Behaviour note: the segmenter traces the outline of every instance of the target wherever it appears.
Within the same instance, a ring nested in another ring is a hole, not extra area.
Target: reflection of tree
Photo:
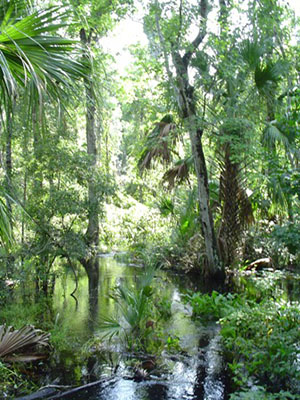
[[[89,296],[88,300],[89,302],[88,321],[88,328],[90,332],[94,332],[95,326],[95,324],[97,320],[98,314],[98,310],[99,292],[98,281],[97,283],[97,287],[93,288],[92,292],[89,291]],[[89,281],[89,289],[90,287],[90,279]]]

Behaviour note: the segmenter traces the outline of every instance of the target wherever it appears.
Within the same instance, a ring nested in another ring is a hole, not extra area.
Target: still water
[[[182,300],[182,290],[188,286],[183,276],[169,275],[159,270],[152,283],[171,303],[171,318],[165,323],[164,331],[178,338],[181,351],[174,354],[164,353],[160,355],[160,364],[145,376],[137,378],[135,369],[132,362],[133,355],[124,352],[116,345],[98,344],[94,352],[83,365],[74,353],[58,352],[53,356],[46,384],[71,384],[76,386],[95,381],[100,381],[80,390],[73,390],[46,398],[81,400],[86,399],[97,400],[203,400],[222,400],[226,398],[224,368],[222,361],[220,340],[218,334],[218,327],[214,324],[203,326],[191,319],[191,311]],[[120,262],[111,255],[100,257],[100,271],[99,298],[96,308],[89,305],[87,277],[83,273],[78,280],[78,288],[75,294],[76,300],[70,296],[75,286],[74,278],[71,273],[58,279],[55,284],[53,299],[53,306],[56,322],[62,332],[68,331],[71,335],[71,340],[84,348],[91,338],[98,334],[101,315],[108,316],[113,315],[115,311],[114,301],[109,295],[112,288],[125,280],[134,286],[142,271],[141,267]]]
[[[88,281],[84,270],[78,271],[78,288],[75,294],[76,298],[70,296],[75,287],[74,273],[65,271],[56,278],[52,298],[51,313],[56,322],[56,331],[64,338],[68,338],[70,346],[60,346],[69,350],[55,348],[46,362],[41,362],[38,374],[41,378],[38,386],[52,386],[45,391],[19,398],[23,400],[43,399],[96,400],[227,400],[229,389],[226,380],[226,370],[222,357],[222,349],[218,327],[214,322],[204,325],[191,318],[191,310],[183,300],[183,295],[187,288],[194,290],[201,289],[183,275],[179,275],[157,271],[152,285],[159,294],[159,302],[169,301],[172,316],[163,325],[161,334],[178,338],[180,349],[171,353],[165,350],[160,355],[152,356],[125,352],[120,342],[109,343],[102,340],[95,340],[98,336],[101,316],[112,316],[115,312],[115,302],[110,296],[111,290],[123,281],[134,287],[143,271],[142,266],[126,264],[112,255],[104,256],[100,257],[100,275],[98,304],[89,305],[88,288]],[[233,289],[242,292],[246,290],[258,300],[270,290],[270,295],[278,288],[282,297],[291,300],[298,300],[300,295],[300,274],[278,271],[262,271],[262,274],[238,275],[233,279],[234,285]],[[141,366],[154,360],[156,365],[144,374],[136,374]],[[69,384],[60,393],[52,387]]]

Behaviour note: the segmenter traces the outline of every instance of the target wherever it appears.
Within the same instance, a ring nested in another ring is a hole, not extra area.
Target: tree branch
[[[165,45],[164,39],[160,28],[159,20],[159,16],[156,9],[155,15],[155,19],[156,27],[158,35],[161,48],[163,52],[165,64],[166,71],[169,79],[171,83],[173,80],[173,76],[171,71],[170,68],[167,51]]]
[[[180,0],[179,11],[179,27],[177,37],[177,44],[179,47],[179,42],[181,37],[182,23],[182,11],[183,7],[182,0]]]
[[[184,55],[182,59],[185,66],[187,66],[192,56],[202,42],[206,34],[206,27],[208,11],[208,0],[201,0],[200,3],[200,18],[201,16],[199,31],[196,37],[192,42],[189,47],[191,47],[189,49]]]

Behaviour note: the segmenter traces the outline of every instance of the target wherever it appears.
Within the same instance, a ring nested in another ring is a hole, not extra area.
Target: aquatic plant
[[[213,319],[218,319],[226,315],[235,310],[236,303],[241,303],[242,299],[235,294],[227,293],[229,294],[224,295],[216,291],[212,291],[210,295],[197,292],[193,293],[192,292],[188,293],[185,297],[185,301],[189,302],[192,307],[194,317],[199,317],[210,320]]]
[[[118,336],[125,340],[125,343],[128,348],[137,347],[143,347],[145,343],[145,339],[153,327],[153,325],[148,321],[151,321],[151,298],[153,294],[153,290],[151,285],[156,269],[152,266],[146,268],[145,272],[140,277],[135,287],[127,285],[128,283],[121,282],[114,290],[111,297],[115,302],[116,306],[116,313],[114,317],[101,316],[100,319],[101,320],[100,329],[103,338],[107,337],[110,341],[114,336]]]
[[[251,380],[264,386],[271,392],[280,392],[280,390],[299,391],[296,383],[300,380],[299,360],[300,350],[296,343],[299,343],[300,337],[299,325],[300,321],[300,309],[298,303],[293,303],[283,300],[266,299],[259,303],[252,301],[247,302],[220,320],[221,327],[221,333],[226,350],[226,355],[236,388],[245,388]]]
[[[259,386],[255,386],[252,390],[247,391],[237,392],[233,394],[231,394],[230,399],[231,400],[286,400],[295,400],[299,399],[299,395],[297,394],[293,394],[289,392],[285,391],[281,391],[278,393],[268,393],[264,387]]]

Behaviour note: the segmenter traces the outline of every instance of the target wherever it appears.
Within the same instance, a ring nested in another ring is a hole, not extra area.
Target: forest
[[[145,400],[300,400],[300,88],[299,6],[296,1],[274,0],[71,0],[53,1],[1,0],[0,9],[0,390],[0,399]]]

